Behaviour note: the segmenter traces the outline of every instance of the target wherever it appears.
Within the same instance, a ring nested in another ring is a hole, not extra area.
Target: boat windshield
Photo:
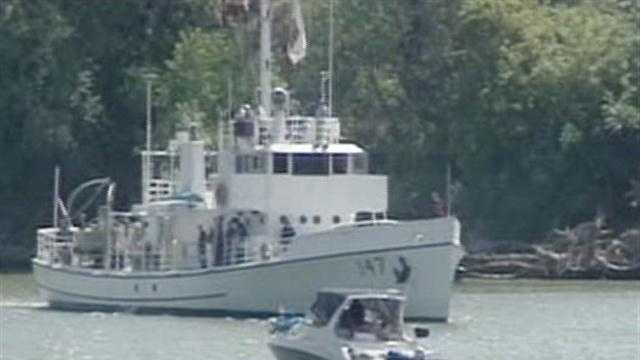
[[[313,324],[317,326],[325,326],[330,320],[340,305],[344,302],[345,298],[343,295],[332,293],[319,293],[316,300],[311,308],[311,312],[314,318]]]
[[[353,299],[348,308],[342,313],[336,330],[338,336],[344,338],[355,341],[388,341],[399,340],[403,338],[401,316],[402,302],[397,299]]]

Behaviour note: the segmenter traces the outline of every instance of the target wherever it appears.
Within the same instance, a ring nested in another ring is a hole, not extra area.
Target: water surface
[[[488,281],[466,280],[455,285],[451,308],[451,322],[444,324],[427,324],[433,334],[423,342],[446,359],[477,360],[501,359],[640,360],[640,282],[590,281]],[[184,317],[169,315],[139,315],[115,312],[73,312],[49,310],[40,300],[31,274],[0,274],[0,360],[50,359],[81,360],[124,360],[145,359],[162,360],[273,359],[266,346],[267,326],[264,320],[199,317]]]

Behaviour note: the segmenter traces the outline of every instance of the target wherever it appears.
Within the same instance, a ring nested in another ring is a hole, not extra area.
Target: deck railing
[[[168,198],[174,195],[173,194],[174,185],[172,181],[165,179],[149,179],[146,189],[147,193],[147,199],[151,202]]]
[[[90,252],[82,251],[82,238],[87,230],[74,227],[63,234],[60,229],[54,228],[42,229],[38,231],[37,244],[37,256],[38,260],[49,265],[96,269],[118,272],[153,271],[166,271],[189,270],[236,265],[249,263],[269,261],[276,258],[286,251],[286,247],[266,245],[265,239],[237,240],[229,243],[225,240],[222,254],[216,254],[215,242],[206,244],[203,253],[197,243],[182,243],[175,242],[150,244],[146,246],[136,239],[133,231],[119,231],[112,228],[110,242],[112,246],[107,246],[107,239],[104,237],[104,247],[99,252]]]
[[[58,228],[39,229],[37,237],[37,258],[42,261],[49,264],[61,264],[70,263],[71,261],[73,242],[73,236],[71,232],[64,234],[62,234]]]
[[[339,122],[337,118],[321,118],[311,117],[293,116],[286,119],[285,139],[290,142],[295,143],[317,143],[322,142],[333,143],[338,142],[340,133],[339,126]]]

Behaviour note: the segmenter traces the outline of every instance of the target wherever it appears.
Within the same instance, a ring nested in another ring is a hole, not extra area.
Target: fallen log
[[[490,274],[478,272],[474,272],[472,271],[470,272],[466,272],[464,276],[468,278],[490,279],[493,280],[507,280],[514,279],[520,277],[516,274]]]
[[[548,278],[548,271],[545,267],[527,262],[521,261],[511,261],[507,260],[505,261],[494,261],[468,268],[467,273],[488,275],[491,277],[497,278],[501,275],[508,275],[512,277]]]
[[[534,254],[475,254],[473,255],[469,255],[464,257],[463,262],[466,264],[471,265],[497,261],[513,261],[530,262],[534,262],[539,260],[539,256]]]
[[[568,267],[559,272],[559,277],[563,279],[599,279],[603,277],[603,273],[604,267]]]
[[[619,266],[611,264],[606,265],[603,271],[603,276],[608,279],[615,280],[640,280],[640,263],[633,266]]]

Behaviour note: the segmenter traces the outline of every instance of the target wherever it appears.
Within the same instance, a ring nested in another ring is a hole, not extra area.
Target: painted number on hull
[[[364,259],[356,260],[356,265],[359,271],[360,276],[383,276],[386,271],[386,262],[385,258],[381,256],[366,258]]]

